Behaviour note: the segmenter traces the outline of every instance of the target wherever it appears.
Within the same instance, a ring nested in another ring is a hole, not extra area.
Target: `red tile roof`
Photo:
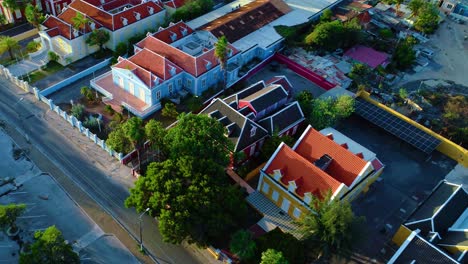
[[[186,25],[184,22],[180,21],[179,23],[173,24],[168,27],[164,29],[160,30],[154,34],[152,35],[156,38],[165,42],[166,43],[170,44],[174,42],[171,37],[171,35],[176,34],[176,36],[175,40],[180,40],[180,39],[193,33],[193,29]],[[185,35],[182,33],[185,29]]]
[[[169,0],[171,1],[167,1],[163,2],[163,4],[172,8],[177,8],[181,7],[185,4],[186,0]]]
[[[71,8],[68,8],[57,17],[69,24],[73,27],[73,18],[76,17],[77,13],[81,13],[84,17],[88,17],[86,15]],[[92,31],[90,25],[88,24],[84,24],[86,25],[81,26],[79,31],[87,33]],[[98,24],[94,24],[96,29],[102,27]]]
[[[96,6],[92,4],[85,1],[79,0],[75,0],[68,6],[85,14],[92,19],[108,29],[112,31],[113,30],[112,19],[113,21],[113,16],[109,13],[105,11],[98,8],[99,5],[100,7],[100,1],[95,1],[98,3]]]
[[[350,57],[351,58],[356,61],[366,64],[372,68],[375,68],[380,65],[385,66],[388,64],[389,55],[386,53],[377,51],[369,47],[364,46],[360,45],[358,45],[351,48],[345,52],[344,56]]]
[[[68,39],[72,39],[74,38],[72,34],[72,29],[71,25],[53,16],[48,16],[44,22],[43,21],[43,25],[49,29],[56,29],[53,31],[49,31],[53,34],[49,34],[49,32],[48,31],[49,36],[54,37],[52,36],[60,35]]]
[[[167,43],[152,36],[148,36],[144,39],[135,45],[140,48],[146,48],[164,57],[190,74],[197,77],[203,74],[208,71],[206,66],[207,62],[211,62],[211,69],[219,64],[217,60],[214,55],[214,49],[208,50],[210,51],[204,53],[197,57],[194,57],[177,48],[172,46]],[[240,52],[231,45],[228,46],[233,50],[233,55]]]
[[[344,183],[349,187],[367,164],[368,162],[354,154],[328,137],[322,134],[309,126],[302,136],[302,140],[298,144],[295,149],[297,153],[312,163],[319,159],[326,154],[330,156],[333,159],[331,163],[325,171],[329,175],[338,181]]]
[[[289,181],[295,181],[297,187],[296,192],[299,196],[303,197],[305,192],[309,192],[315,196],[320,196],[329,190],[333,193],[339,188],[341,183],[311,163],[288,146],[284,144],[282,144],[281,148],[266,169],[266,173],[273,175],[275,170],[280,169],[283,176],[280,180],[283,185],[288,189]]]

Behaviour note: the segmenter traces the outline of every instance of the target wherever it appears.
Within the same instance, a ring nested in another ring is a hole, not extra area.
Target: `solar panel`
[[[420,150],[428,154],[430,154],[441,142],[440,140],[409,123],[366,101],[357,97],[355,107],[355,112],[363,118],[380,127]]]

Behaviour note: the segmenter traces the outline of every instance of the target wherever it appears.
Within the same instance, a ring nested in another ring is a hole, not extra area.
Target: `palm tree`
[[[13,38],[8,36],[4,36],[0,37],[0,54],[4,53],[4,52],[8,51],[11,59],[13,60],[14,58],[14,51],[17,50],[21,49],[21,47],[16,39]]]
[[[44,17],[42,13],[39,10],[37,6],[33,6],[32,4],[27,4],[25,10],[25,15],[26,17],[28,22],[32,25],[37,28],[38,32],[40,30],[40,26],[43,21],[44,21]]]
[[[227,70],[226,70],[228,55],[228,42],[226,37],[225,36],[221,36],[218,40],[215,45],[215,51],[214,55],[219,61],[221,69],[223,72],[223,89],[224,91],[227,87]]]
[[[74,17],[71,19],[73,23],[73,28],[77,30],[79,30],[84,26],[91,21],[91,20],[86,17],[81,13],[77,12],[75,17]],[[85,29],[85,28],[86,27],[82,28]]]

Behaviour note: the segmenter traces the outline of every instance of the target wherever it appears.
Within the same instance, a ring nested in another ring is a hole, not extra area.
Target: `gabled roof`
[[[154,37],[165,42],[166,43],[170,44],[174,42],[174,40],[172,40],[171,35],[174,34],[177,36],[175,40],[180,40],[180,39],[193,33],[193,29],[188,26],[182,21],[181,21],[174,24],[170,24],[167,28],[159,30],[159,31],[153,34]]]
[[[305,131],[294,147],[295,151],[310,162],[313,163],[326,154],[332,158],[330,165],[326,168],[325,172],[333,178],[349,187],[351,186],[357,177],[367,165],[367,161],[351,152],[346,148],[333,141],[332,136],[326,136],[317,131],[310,126]]]
[[[163,4],[172,8],[177,8],[181,7],[185,4],[186,0],[171,0],[167,1],[164,1]]]
[[[297,187],[296,192],[299,196],[304,197],[304,193],[309,192],[316,197],[320,197],[330,189],[334,194],[340,187],[341,183],[328,175],[322,170],[311,163],[284,143],[281,143],[277,150],[268,162],[264,169],[267,174],[273,175],[275,170],[279,170],[282,175],[280,181],[287,187],[290,181],[293,181]]]
[[[442,250],[433,245],[413,231],[397,252],[393,256],[388,263],[391,264],[406,264],[413,263],[436,264],[457,264],[459,263]]]
[[[285,76],[276,76],[267,81],[266,82],[267,85],[274,84],[278,84],[282,86],[288,93],[291,93],[292,89],[292,85],[289,81]]]
[[[235,109],[231,107],[225,102],[221,99],[215,99],[205,108],[198,114],[206,114],[218,120],[227,127],[228,131],[228,138],[232,141],[235,146],[233,151],[236,152],[240,151],[248,147],[252,144],[260,140],[268,135],[267,131],[259,125],[253,121],[247,118],[241,114]],[[255,135],[251,137],[251,127],[255,127],[256,129]]]
[[[200,29],[208,31],[218,38],[224,35],[228,40],[228,41],[232,43],[257,30],[291,11],[290,7],[286,3],[281,0],[257,0],[238,8],[227,14],[200,27]]]
[[[170,61],[178,66],[188,73],[196,77],[200,76],[206,72],[210,69],[218,65],[219,63],[214,54],[214,47],[210,50],[205,52],[197,57],[192,56],[177,48],[151,35],[150,35],[135,45],[140,48],[146,48],[166,58]],[[231,45],[228,46],[233,50],[233,54],[240,52]],[[211,68],[208,69],[206,66],[207,62],[211,62]]]
[[[56,17],[52,16],[48,16],[43,23],[43,25],[49,29],[44,31],[51,37],[53,37],[59,35],[67,39],[73,39],[74,37],[72,33],[73,30],[71,25],[60,19]]]
[[[225,102],[231,105],[232,103],[236,103],[236,107],[239,100],[247,97],[265,88],[266,86],[264,81],[263,80],[255,83],[246,88],[224,99]]]
[[[445,233],[450,226],[455,222],[468,206],[468,194],[463,189],[461,185],[458,185],[444,181],[441,181],[434,189],[424,202],[419,205],[416,209],[409,217],[405,224],[407,226],[413,230],[419,229],[425,233],[430,231],[442,233]]]
[[[261,125],[271,134],[277,132],[280,134],[285,130],[301,122],[305,119],[302,111],[298,102],[295,101],[272,115],[265,118],[257,122]]]
[[[253,108],[253,110],[257,113],[267,109],[267,108],[275,103],[280,101],[283,99],[288,97],[288,93],[283,88],[281,85],[271,85],[264,88],[244,98],[238,98],[239,102],[239,106],[243,102],[249,103]]]

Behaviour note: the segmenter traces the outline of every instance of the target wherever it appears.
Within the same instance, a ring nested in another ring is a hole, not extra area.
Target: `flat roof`
[[[346,143],[348,147],[348,150],[355,154],[362,153],[364,157],[364,160],[368,161],[372,161],[376,156],[376,154],[343,134],[337,130],[333,128],[329,127],[321,130],[320,129],[320,133],[324,135],[332,134],[333,136],[333,140],[340,145]]]

